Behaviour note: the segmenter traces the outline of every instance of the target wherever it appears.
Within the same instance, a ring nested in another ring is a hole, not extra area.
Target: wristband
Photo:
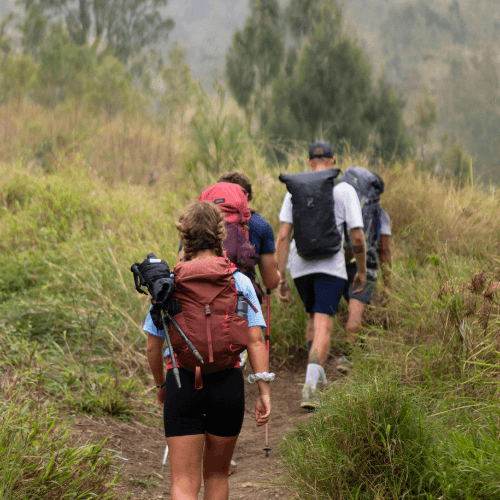
[[[156,388],[159,389],[165,387],[166,383],[166,381],[164,382],[160,385],[156,385]]]
[[[253,383],[259,380],[266,382],[268,382],[273,381],[275,377],[275,373],[271,373],[263,372],[264,373],[260,373],[252,374],[247,377],[247,381],[250,383]]]

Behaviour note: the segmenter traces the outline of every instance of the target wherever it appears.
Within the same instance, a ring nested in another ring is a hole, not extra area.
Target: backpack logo
[[[225,198],[221,198],[214,200],[214,204],[220,204],[225,202]]]

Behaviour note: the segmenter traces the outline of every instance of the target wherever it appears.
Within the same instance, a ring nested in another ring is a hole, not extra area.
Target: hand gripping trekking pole
[[[271,291],[267,287],[266,291],[267,303],[267,316],[266,320],[267,326],[265,340],[266,338],[267,359],[269,365],[269,358],[270,336],[270,299]],[[268,442],[268,424],[266,421],[266,444],[264,448],[265,453],[267,458],[269,456],[269,452],[271,449]]]

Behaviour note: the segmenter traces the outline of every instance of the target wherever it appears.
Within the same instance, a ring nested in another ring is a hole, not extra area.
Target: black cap
[[[330,144],[324,141],[315,141],[311,146],[309,150],[309,159],[327,157],[334,157],[334,153],[332,148]]]

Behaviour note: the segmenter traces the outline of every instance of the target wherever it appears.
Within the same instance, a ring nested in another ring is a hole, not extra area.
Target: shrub
[[[393,379],[376,376],[371,381],[353,382],[342,388],[332,390],[326,394],[324,407],[309,420],[287,437],[281,449],[289,486],[301,498],[334,499],[386,499],[417,498],[421,493],[435,490],[429,470],[429,460],[433,449],[431,431],[424,422],[424,411],[413,393]]]

